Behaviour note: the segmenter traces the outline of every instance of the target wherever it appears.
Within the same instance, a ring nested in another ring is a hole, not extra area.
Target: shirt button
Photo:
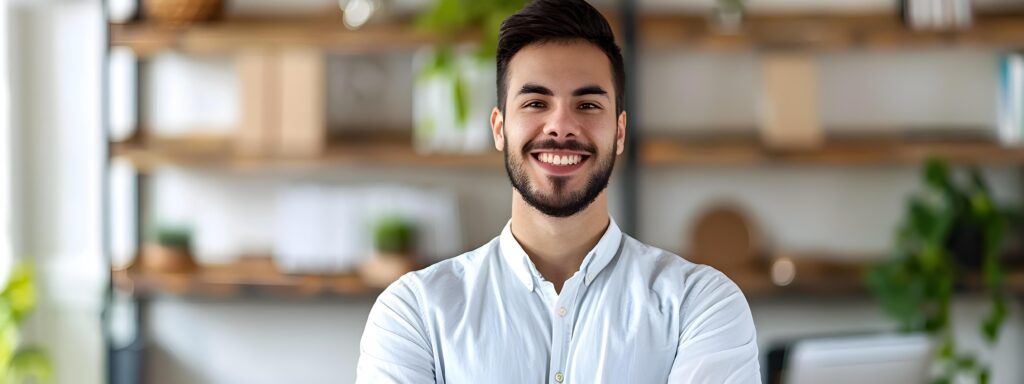
[[[555,381],[559,383],[562,383],[564,378],[564,375],[560,372],[559,372],[555,374]]]
[[[558,311],[558,315],[561,317],[564,317],[567,313],[567,311],[565,307],[560,307]]]

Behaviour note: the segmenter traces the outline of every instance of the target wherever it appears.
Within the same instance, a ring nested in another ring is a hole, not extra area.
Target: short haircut
[[[616,117],[624,110],[625,74],[621,50],[615,42],[613,31],[605,18],[592,6],[583,0],[533,0],[518,12],[504,20],[500,28],[497,52],[497,98],[499,110],[504,114],[508,88],[508,66],[515,54],[528,45],[546,43],[569,43],[577,41],[587,42],[602,50],[610,61],[614,86],[616,110]]]

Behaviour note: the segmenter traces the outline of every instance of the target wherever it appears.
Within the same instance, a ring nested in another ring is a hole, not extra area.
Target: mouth
[[[538,150],[530,153],[530,156],[538,166],[549,174],[561,176],[571,175],[583,167],[592,156],[591,154],[584,152],[576,151],[554,150]]]

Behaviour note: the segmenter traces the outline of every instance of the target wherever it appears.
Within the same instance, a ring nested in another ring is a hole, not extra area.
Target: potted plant
[[[35,306],[36,302],[36,294],[34,284],[34,274],[30,265],[26,263],[16,264],[0,296],[0,379],[4,384],[25,383],[47,383],[50,379],[52,368],[47,354],[42,348],[31,346],[19,346],[19,331],[25,319]]]
[[[715,25],[724,31],[732,32],[738,30],[742,23],[744,11],[744,5],[743,0],[716,0],[714,8],[714,15]]]
[[[418,74],[415,81],[414,102],[414,137],[417,150],[424,152],[481,152],[489,149],[491,141],[488,118],[495,99],[495,58],[500,25],[503,20],[524,6],[528,0],[435,0],[424,14],[417,18],[417,26],[427,32],[440,37],[442,42],[438,47],[425,49],[418,53],[415,62]],[[457,47],[455,43],[468,34],[477,34],[478,38],[467,46]]]
[[[389,216],[380,219],[373,225],[374,253],[360,268],[360,272],[367,285],[378,287],[385,287],[396,280],[404,274],[415,269],[418,265],[414,254],[416,233],[414,224],[410,221],[398,216]]]
[[[928,333],[934,337],[938,344],[934,363],[937,383],[948,383],[964,375],[975,376],[980,384],[989,381],[989,368],[972,355],[961,350],[954,339],[950,317],[953,293],[964,284],[966,272],[980,272],[984,291],[991,303],[991,309],[979,329],[989,345],[994,342],[1007,315],[1007,300],[1002,287],[1005,273],[1004,261],[1001,257],[1006,233],[1013,213],[995,203],[987,185],[977,169],[972,169],[965,175],[955,175],[944,161],[931,158],[924,167],[923,178],[925,189],[909,199],[905,219],[897,231],[892,257],[877,265],[870,271],[867,282],[886,313],[898,321],[903,331]]]
[[[159,225],[155,232],[155,241],[149,244],[144,248],[142,264],[144,268],[158,272],[177,273],[189,272],[197,267],[192,256],[192,231],[188,227],[173,225]]]

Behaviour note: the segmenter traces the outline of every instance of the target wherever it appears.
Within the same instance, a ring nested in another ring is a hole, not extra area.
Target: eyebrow
[[[517,94],[517,96],[527,94],[539,94],[547,96],[552,96],[555,94],[548,88],[540,85],[529,83],[524,84]]]
[[[516,96],[527,94],[538,94],[548,96],[553,96],[554,92],[548,88],[537,84],[527,83],[522,86]],[[608,93],[602,87],[595,85],[589,85],[578,88],[572,92],[572,96],[576,97],[588,95],[599,95],[607,97]]]
[[[575,97],[589,95],[599,95],[607,97],[607,93],[604,89],[599,86],[595,85],[589,85],[577,89],[571,94]]]

